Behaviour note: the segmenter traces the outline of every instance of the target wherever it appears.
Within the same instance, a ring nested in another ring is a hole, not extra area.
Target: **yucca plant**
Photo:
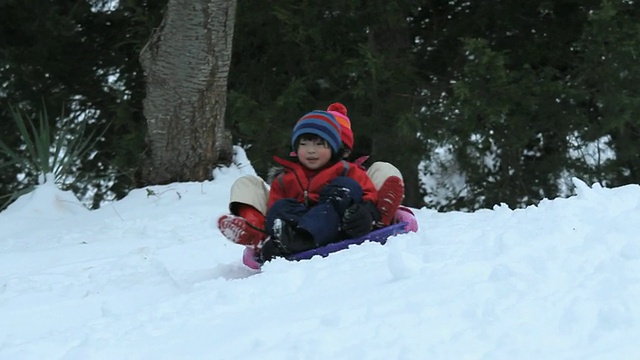
[[[18,184],[12,188],[12,193],[5,196],[4,202],[0,206],[0,211],[20,196],[33,190],[36,185],[45,183],[48,179],[53,179],[59,187],[66,190],[69,183],[78,177],[77,170],[81,161],[89,156],[100,137],[95,135],[95,130],[89,134],[85,133],[86,123],[79,120],[77,116],[61,116],[56,127],[52,128],[45,108],[33,117],[28,116],[26,112],[15,106],[10,106],[10,113],[17,126],[22,143],[16,150],[0,140],[0,153],[6,160],[0,165],[0,169],[12,166],[18,167],[19,178],[15,180]]]

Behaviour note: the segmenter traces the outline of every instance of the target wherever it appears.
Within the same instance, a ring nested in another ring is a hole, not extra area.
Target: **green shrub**
[[[23,110],[15,106],[10,106],[10,112],[19,132],[21,143],[18,147],[11,147],[0,139],[0,154],[7,160],[0,163],[0,172],[11,166],[17,167],[19,176],[16,180],[17,185],[10,188],[12,192],[0,200],[0,211],[20,196],[32,191],[36,185],[45,183],[48,178],[53,178],[56,184],[62,189],[66,189],[71,182],[76,181],[79,175],[78,170],[82,160],[87,158],[100,137],[95,135],[95,130],[89,134],[85,133],[86,123],[78,116],[60,116],[55,127],[51,126],[46,110],[39,111],[36,116],[31,117]],[[45,176],[49,174],[54,176]]]

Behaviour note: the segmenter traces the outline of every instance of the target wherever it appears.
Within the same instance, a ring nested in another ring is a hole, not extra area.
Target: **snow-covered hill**
[[[421,230],[390,239],[385,246],[369,243],[328,256],[295,263],[279,260],[266,264],[261,274],[242,267],[242,248],[227,242],[215,229],[215,219],[227,210],[228,192],[234,178],[254,171],[245,157],[235,167],[217,170],[214,181],[201,183],[179,183],[136,190],[122,200],[95,211],[84,210],[76,199],[47,182],[0,214],[0,359],[453,359],[640,359],[640,187],[636,185],[612,189],[592,188],[576,180],[577,195],[567,199],[545,200],[538,206],[518,211],[502,206],[474,213],[440,213],[427,209],[415,209]]]

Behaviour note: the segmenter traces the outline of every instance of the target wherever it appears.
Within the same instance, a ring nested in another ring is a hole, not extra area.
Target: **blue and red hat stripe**
[[[318,135],[326,141],[335,153],[339,151],[341,143],[340,132],[341,130],[340,125],[333,115],[325,111],[317,110],[309,113],[300,118],[294,127],[291,142],[294,152],[297,138],[306,133]]]

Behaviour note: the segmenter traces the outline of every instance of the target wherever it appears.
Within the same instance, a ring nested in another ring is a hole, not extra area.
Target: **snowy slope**
[[[369,243],[327,257],[298,262],[272,261],[259,274],[244,267],[240,261],[242,248],[223,239],[215,227],[215,219],[226,211],[230,185],[240,175],[253,172],[249,162],[241,157],[239,166],[217,170],[213,182],[181,183],[135,190],[122,200],[95,211],[84,210],[74,197],[47,182],[0,214],[0,359],[477,359],[638,359],[640,353],[640,186],[634,185],[614,189],[592,188],[576,180],[577,195],[567,199],[544,200],[539,206],[515,211],[503,206],[472,213],[440,213],[427,209],[415,209],[421,230],[390,239],[385,246]]]

